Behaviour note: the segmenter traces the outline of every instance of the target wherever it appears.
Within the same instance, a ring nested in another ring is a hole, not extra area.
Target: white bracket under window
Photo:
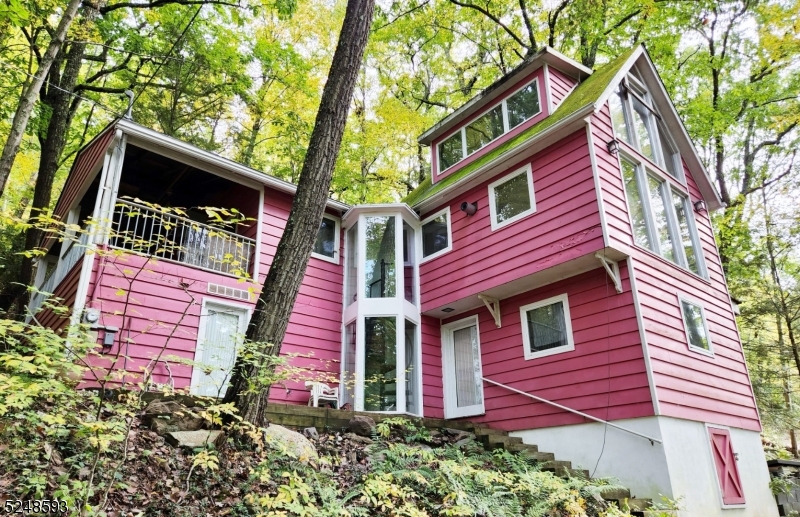
[[[603,254],[598,252],[595,255],[600,261],[606,271],[611,278],[614,284],[616,292],[622,294],[623,290],[620,278],[618,265],[616,262],[606,258]]]
[[[500,310],[499,299],[487,296],[479,293],[478,298],[483,301],[483,302],[493,317],[497,328],[501,328],[501,315]]]

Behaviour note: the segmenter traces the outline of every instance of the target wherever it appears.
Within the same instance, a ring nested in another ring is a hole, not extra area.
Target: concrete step
[[[507,449],[508,446],[515,445],[522,445],[522,439],[517,437],[512,437],[500,435],[484,435],[479,437],[479,438],[489,450],[502,449]]]
[[[619,501],[631,498],[631,494],[629,489],[622,488],[618,489],[608,490],[601,491],[601,496],[604,500],[609,501]]]
[[[553,453],[543,452],[528,452],[524,451],[519,453],[532,460],[543,463],[555,461],[555,456]]]
[[[475,427],[473,433],[477,436],[508,436],[508,432],[503,430],[490,428],[486,427]]]

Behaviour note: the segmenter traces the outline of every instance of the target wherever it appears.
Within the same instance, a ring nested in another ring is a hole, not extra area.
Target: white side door
[[[477,415],[485,413],[484,402],[478,320],[474,316],[442,326],[443,363],[445,410],[445,418],[457,418]]]
[[[242,342],[248,319],[248,309],[244,307],[213,302],[205,302],[201,311],[198,345],[196,349],[190,393],[203,396],[221,397],[225,395],[235,361],[238,348]]]

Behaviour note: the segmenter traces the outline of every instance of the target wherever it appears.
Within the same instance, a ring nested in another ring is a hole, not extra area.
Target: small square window
[[[423,261],[431,259],[452,250],[451,241],[450,214],[449,206],[422,221],[421,225],[422,241],[422,251]]]
[[[334,218],[323,216],[314,245],[312,252],[312,256],[325,260],[333,262],[338,264],[339,230],[339,222]]]
[[[489,185],[490,208],[492,229],[494,230],[504,226],[535,212],[535,201],[532,174],[530,165],[526,165],[520,169],[496,181]]]
[[[713,356],[713,352],[703,307],[699,304],[682,298],[680,300],[681,311],[688,343],[690,349],[702,353]]]
[[[566,293],[558,296],[520,307],[525,360],[574,350],[574,345],[568,299]]]

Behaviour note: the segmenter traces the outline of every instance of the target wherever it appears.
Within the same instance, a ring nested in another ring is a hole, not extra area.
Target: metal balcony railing
[[[35,314],[49,296],[51,296],[66,276],[85,254],[90,237],[88,229],[84,228],[77,239],[71,242],[66,252],[61,257],[55,267],[46,278],[43,284],[38,289],[38,291],[33,293],[28,307],[29,311],[29,316]]]
[[[216,272],[237,276],[252,272],[252,265],[256,244],[255,240],[183,217],[161,211],[128,200],[117,200],[109,243],[111,247],[127,250],[155,258],[173,261]]]

